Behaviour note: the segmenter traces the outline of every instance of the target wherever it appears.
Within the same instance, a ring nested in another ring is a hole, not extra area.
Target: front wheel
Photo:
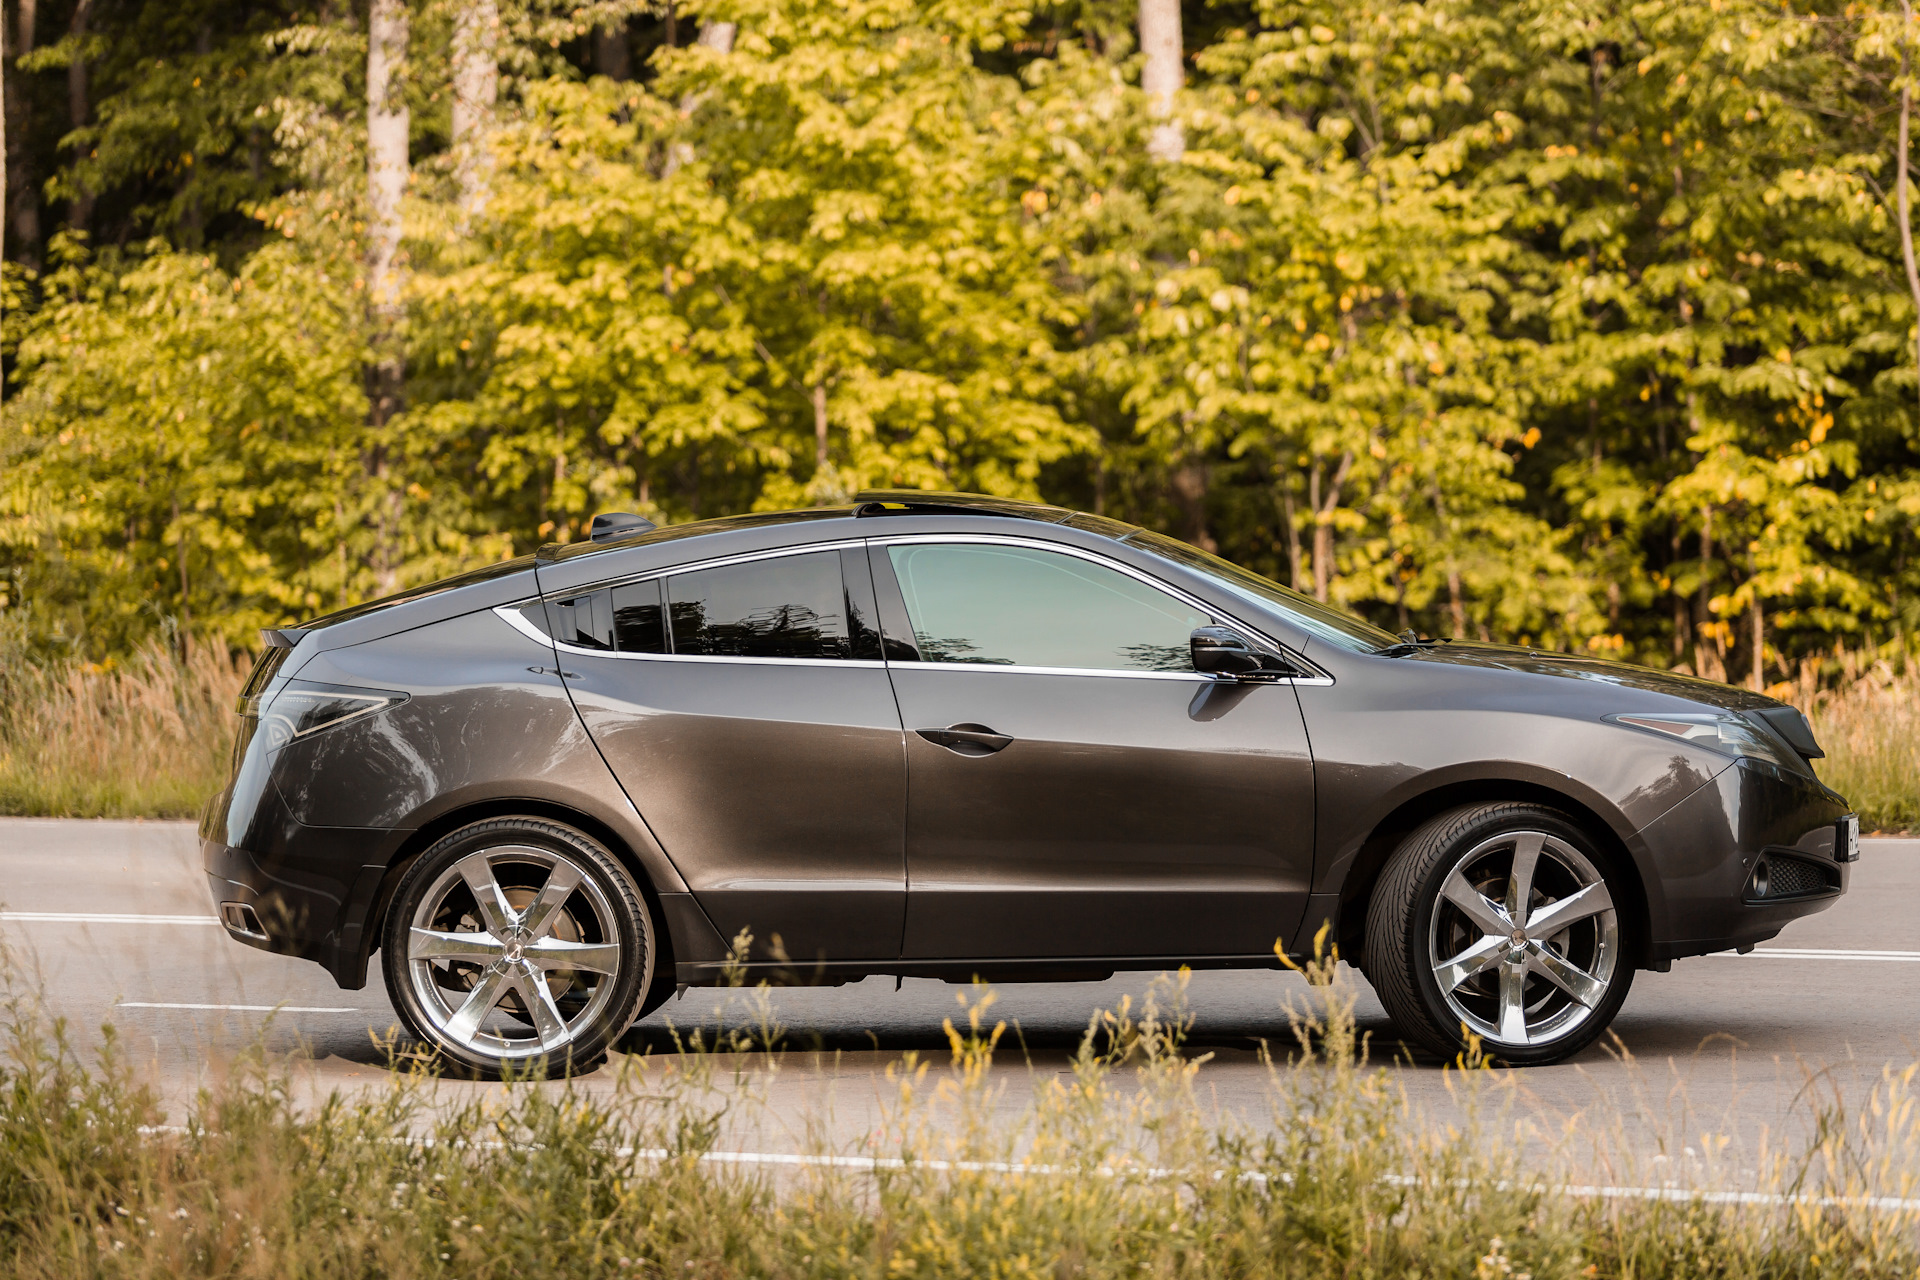
[[[383,935],[383,968],[390,997],[411,1031],[459,1069],[483,1076],[588,1070],[632,1020],[652,982],[656,951],[652,922],[633,879],[602,845],[575,829],[536,818],[505,818],[474,823],[439,840],[408,869],[397,889]]]
[[[1538,1065],[1565,1060],[1602,1034],[1620,1008],[1632,981],[1630,922],[1622,874],[1608,855],[1563,815],[1534,805],[1494,804],[1461,809],[1432,820],[1410,835],[1390,861],[1375,888],[1367,920],[1365,971],[1390,1016],[1411,1042],[1449,1059],[1463,1050],[1471,1033],[1489,1055],[1513,1065]]]

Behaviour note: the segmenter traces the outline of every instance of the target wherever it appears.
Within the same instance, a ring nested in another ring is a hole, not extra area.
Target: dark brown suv
[[[1764,940],[1844,893],[1858,829],[1843,800],[1815,778],[1813,736],[1791,707],[1719,684],[1554,652],[1396,637],[1191,547],[1102,517],[979,496],[880,492],[848,507],[745,516],[659,529],[633,517],[607,521],[606,537],[540,553],[266,636],[269,646],[246,689],[232,783],[209,807],[202,834],[214,900],[236,939],[318,962],[356,989],[378,949],[393,1002],[418,1036],[472,1072],[586,1064],[678,985],[719,981],[734,938],[751,933],[750,970],[831,983],[880,974],[1058,980],[1136,969],[1276,966],[1328,924],[1410,1040],[1446,1057],[1473,1035],[1512,1064],[1557,1061],[1591,1043],[1620,1008],[1635,970]]]

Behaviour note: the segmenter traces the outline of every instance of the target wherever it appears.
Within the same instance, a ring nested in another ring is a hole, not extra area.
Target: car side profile
[[[1400,638],[1176,540],[1099,516],[972,494],[864,493],[852,505],[655,527],[636,517],[598,518],[594,536],[263,636],[268,646],[243,691],[232,776],[201,824],[205,863],[219,917],[238,941],[323,964],[343,988],[364,987],[373,954],[407,1027],[454,1066],[477,1074],[590,1066],[638,1018],[684,987],[723,982],[736,939],[749,936],[748,975],[831,984],[877,975],[1060,981],[1163,968],[1271,968],[1309,951],[1323,926],[1365,974],[1409,1043],[1450,1058],[1472,1038],[1512,1065],[1557,1062],[1591,1044],[1619,1010],[1637,970],[1764,941],[1846,891],[1858,820],[1813,771],[1819,749],[1799,712],[1752,692],[1625,664],[1515,647]]]

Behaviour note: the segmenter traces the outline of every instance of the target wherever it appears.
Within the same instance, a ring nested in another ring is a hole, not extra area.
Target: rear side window
[[[615,645],[619,652],[657,654],[668,652],[661,581],[655,579],[614,588],[610,594]]]
[[[852,656],[840,554],[834,550],[745,562],[678,574],[664,580],[671,651],[683,655],[780,658],[845,659]]]

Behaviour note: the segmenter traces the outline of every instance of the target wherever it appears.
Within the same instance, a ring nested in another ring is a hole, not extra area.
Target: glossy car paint
[[[1269,964],[1275,937],[1299,954],[1326,920],[1353,958],[1372,881],[1403,835],[1435,812],[1490,798],[1535,798],[1567,811],[1632,863],[1640,965],[1760,941],[1844,892],[1848,866],[1832,859],[1842,800],[1810,778],[1601,719],[1610,714],[1774,705],[1738,690],[1615,664],[1494,646],[1444,644],[1397,656],[1353,653],[1120,538],[1128,527],[1051,508],[1012,508],[1020,514],[900,514],[861,519],[842,509],[679,526],[605,544],[551,549],[400,601],[322,620],[301,636],[267,691],[297,680],[405,694],[400,705],[271,750],[261,734],[241,741],[230,786],[210,804],[201,829],[215,901],[253,904],[266,932],[240,940],[322,962],[344,986],[361,986],[386,899],[406,862],[441,834],[476,817],[531,812],[581,826],[621,855],[651,900],[680,982],[715,981],[734,932],[753,929],[756,962],[822,981],[883,972],[1049,977],[1187,962],[1203,966]],[[497,612],[679,567],[803,545],[864,544],[931,535],[1040,539],[1150,576],[1299,662],[1306,678],[1278,684],[960,670],[902,660],[863,666],[622,658],[563,650]],[[1751,905],[1743,889],[1762,854],[1818,862],[1836,893]],[[1015,742],[990,757],[959,756],[914,731],[965,722],[987,725]]]
[[[907,783],[900,722],[884,663],[833,662],[805,665],[737,659],[566,653],[562,662],[568,687],[591,736],[676,863],[690,871],[693,892],[723,937],[750,930],[764,954],[775,945],[797,962],[895,957],[898,953],[907,895],[902,833]]]
[[[254,904],[270,937],[241,940],[317,960],[345,987],[361,988],[378,923],[374,915],[407,859],[444,831],[480,815],[528,811],[566,817],[625,850],[643,884],[653,889],[676,941],[691,957],[716,960],[725,950],[588,737],[559,674],[551,645],[531,643],[491,612],[489,605],[531,597],[536,589],[530,564],[449,601],[437,596],[411,607],[430,620],[400,631],[373,621],[406,619],[399,609],[305,636],[270,687],[297,680],[410,692],[408,701],[388,712],[322,731],[268,754],[260,737],[243,744],[234,782],[210,804],[202,825],[203,849],[216,900]]]
[[[1275,941],[1291,937],[1306,904],[1312,876],[1313,769],[1292,684],[1227,684],[1197,674],[1021,670],[922,661],[893,663],[891,675],[906,736],[908,779],[906,859],[909,882],[904,960],[1124,957],[1123,945],[1189,957],[1271,956]],[[914,541],[906,534],[875,539],[872,563],[890,643],[912,645],[885,548]],[[921,734],[958,724],[977,724],[1013,740],[988,756],[956,751]],[[1038,540],[1015,536],[1002,545],[1041,546]]]

